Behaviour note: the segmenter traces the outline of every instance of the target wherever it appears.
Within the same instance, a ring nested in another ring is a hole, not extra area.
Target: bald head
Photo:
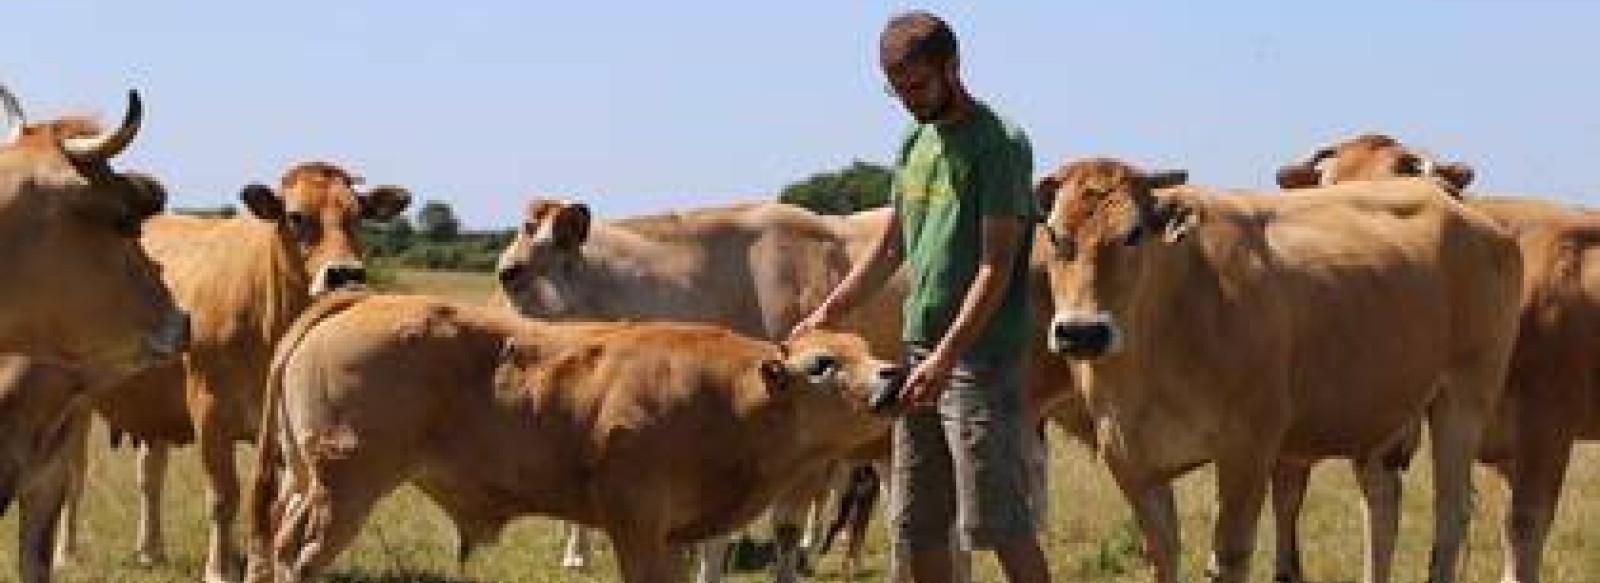
[[[958,43],[953,31],[946,22],[934,14],[924,11],[913,11],[900,14],[890,19],[880,36],[880,60],[885,69],[913,62],[926,62],[941,64],[955,58],[958,53]]]

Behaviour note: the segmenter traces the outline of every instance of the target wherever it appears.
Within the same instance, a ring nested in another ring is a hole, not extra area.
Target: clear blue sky
[[[887,161],[906,118],[883,90],[875,59],[876,33],[888,15],[910,7],[928,7],[948,17],[964,41],[964,66],[972,90],[1024,125],[1033,138],[1039,172],[1071,157],[1108,153],[1146,164],[1188,167],[1196,182],[1233,187],[1268,187],[1274,167],[1328,138],[1376,128],[1477,166],[1482,188],[1540,193],[1593,203],[1600,188],[1595,162],[1600,151],[1600,3],[1575,1],[1077,2],[678,1],[445,2],[348,0],[333,2],[19,2],[6,6],[0,44],[0,79],[18,93],[35,118],[84,108],[119,116],[123,89],[136,86],[147,97],[147,129],[124,161],[159,173],[181,206],[230,203],[245,181],[273,181],[291,161],[323,158],[346,164],[372,181],[405,184],[420,198],[448,199],[473,227],[510,225],[527,195],[553,193],[584,198],[611,217],[769,195],[791,180],[856,159]]]

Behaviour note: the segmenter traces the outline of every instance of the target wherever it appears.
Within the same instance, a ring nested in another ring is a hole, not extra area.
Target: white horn
[[[136,91],[130,90],[128,94],[128,106],[122,123],[115,131],[97,136],[82,138],[69,138],[62,141],[62,147],[70,157],[80,160],[108,160],[122,152],[132,141],[139,131],[143,116],[142,103]]]
[[[0,110],[4,110],[7,126],[7,130],[3,141],[0,141],[0,145],[15,143],[22,135],[26,122],[26,118],[19,101],[4,85],[0,85]]]

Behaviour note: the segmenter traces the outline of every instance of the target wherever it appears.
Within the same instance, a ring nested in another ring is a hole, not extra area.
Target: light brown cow
[[[272,347],[316,292],[365,281],[356,229],[361,219],[388,220],[407,206],[410,194],[398,187],[375,187],[369,194],[355,191],[359,179],[333,164],[312,161],[288,169],[277,191],[255,183],[244,188],[240,196],[249,214],[219,219],[164,215],[151,219],[142,242],[163,268],[163,276],[178,300],[193,316],[193,341],[180,364],[151,369],[97,400],[96,409],[112,428],[154,445],[139,460],[142,504],[139,550],[142,560],[158,561],[163,554],[159,512],[161,483],[166,458],[165,445],[198,441],[210,496],[210,538],[205,577],[210,582],[235,581],[239,554],[231,531],[240,498],[233,443],[253,438]],[[70,553],[71,530],[61,536]],[[70,514],[63,521],[71,528]]]
[[[1473,192],[1466,203],[1512,231],[1521,249],[1525,267],[1522,318],[1502,403],[1478,459],[1493,466],[1508,483],[1511,495],[1503,531],[1505,549],[1503,582],[1538,583],[1543,545],[1558,507],[1560,492],[1575,440],[1600,438],[1600,385],[1593,350],[1600,338],[1600,280],[1590,276],[1600,272],[1600,214],[1527,196],[1482,197]],[[1320,149],[1306,160],[1279,171],[1280,187],[1296,189],[1316,184],[1436,174],[1465,190],[1473,174],[1471,168],[1459,163],[1442,164],[1386,135],[1363,135]]]
[[[8,131],[0,140],[0,256],[4,256],[5,277],[0,278],[0,352],[39,355],[76,365],[90,386],[105,386],[141,369],[172,358],[183,346],[188,323],[159,279],[156,268],[135,241],[143,220],[163,208],[165,193],[157,181],[146,175],[117,172],[109,161],[132,143],[143,120],[143,107],[136,93],[130,92],[126,115],[116,130],[102,134],[95,123],[79,118],[29,125],[14,95],[0,86],[0,112],[9,120]]]
[[[741,333],[769,339],[781,338],[827,296],[882,230],[890,210],[879,209],[842,217],[819,215],[791,205],[767,202],[708,208],[611,221],[592,219],[586,206],[571,201],[537,198],[529,202],[521,231],[502,256],[499,269],[503,296],[523,314],[541,318],[664,319],[705,322],[728,326]],[[842,329],[865,336],[878,357],[896,359],[901,351],[900,307],[906,282],[899,276],[876,299],[841,322]],[[1029,388],[1030,410],[1041,411],[1064,400],[1061,418],[1081,417],[1081,405],[1076,405],[1065,363],[1045,355],[1041,342],[1034,355]],[[793,580],[797,563],[795,522],[814,494],[800,493],[775,509],[781,551],[777,572],[779,581]],[[711,545],[699,581],[708,583],[720,580],[721,546]],[[580,531],[570,533],[564,565],[587,564]],[[1042,276],[1036,296],[1048,303]],[[1082,424],[1074,424],[1074,433],[1088,439]]]
[[[4,514],[13,500],[17,500],[20,510],[18,566],[22,583],[44,583],[50,580],[50,554],[53,544],[57,517],[65,496],[67,475],[66,458],[62,450],[73,436],[80,433],[73,428],[89,422],[88,386],[72,365],[12,354],[0,354],[0,515]]]
[[[546,323],[497,309],[462,306],[422,297],[341,295],[313,309],[279,347],[272,388],[282,396],[268,402],[261,440],[262,460],[253,496],[278,492],[269,520],[256,523],[258,540],[270,540],[278,581],[302,582],[346,547],[377,500],[406,482],[414,483],[444,508],[458,526],[463,555],[495,538],[503,525],[520,514],[542,514],[605,530],[618,554],[622,580],[634,583],[677,581],[675,547],[729,531],[751,520],[799,478],[883,433],[887,422],[865,413],[865,397],[894,374],[893,367],[874,360],[861,338],[821,332],[780,344],[738,335],[717,326],[681,323]],[[252,581],[270,574],[265,561],[251,568]]]
[[[1460,205],[1430,179],[1327,187],[1315,196],[1290,197],[1178,187],[1179,174],[1146,174],[1118,160],[1094,159],[1070,163],[1045,182],[1057,198],[1048,220],[1056,258],[1048,268],[1058,314],[1050,329],[1052,349],[1075,360],[1074,372],[1101,434],[1104,459],[1133,507],[1159,582],[1177,580],[1177,522],[1169,480],[1207,461],[1217,465],[1218,509],[1212,564],[1217,582],[1245,581],[1259,513],[1273,466],[1285,460],[1343,457],[1377,468],[1426,413],[1434,450],[1436,485],[1435,537],[1428,581],[1452,583],[1470,510],[1471,460],[1502,387],[1515,331],[1521,278],[1520,256],[1513,240],[1485,217]],[[1380,582],[1388,574],[1371,570],[1392,550],[1393,511],[1396,488],[1369,488],[1369,576]]]
[[[742,334],[768,339],[780,339],[833,289],[868,245],[873,232],[863,226],[881,224],[886,211],[873,211],[850,217],[825,217],[785,203],[756,202],[609,221],[593,219],[585,204],[538,197],[529,202],[521,232],[501,255],[499,273],[503,298],[522,313],[536,318],[649,319],[702,322],[727,326]],[[877,304],[857,312],[843,328],[865,336],[878,356],[894,359],[900,352],[898,294],[888,293]],[[778,547],[777,580],[793,581],[800,561],[800,519],[811,496],[803,492],[780,501],[773,518]],[[698,579],[702,583],[720,582],[728,544],[719,540],[706,545]],[[563,565],[585,566],[588,547],[581,529],[571,528]],[[826,483],[825,476],[815,476],[804,483]]]

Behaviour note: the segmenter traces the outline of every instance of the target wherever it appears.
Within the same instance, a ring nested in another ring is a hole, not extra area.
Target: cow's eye
[[[297,241],[303,244],[311,244],[317,239],[318,235],[316,223],[309,214],[301,211],[291,211],[287,216],[289,229]]]

